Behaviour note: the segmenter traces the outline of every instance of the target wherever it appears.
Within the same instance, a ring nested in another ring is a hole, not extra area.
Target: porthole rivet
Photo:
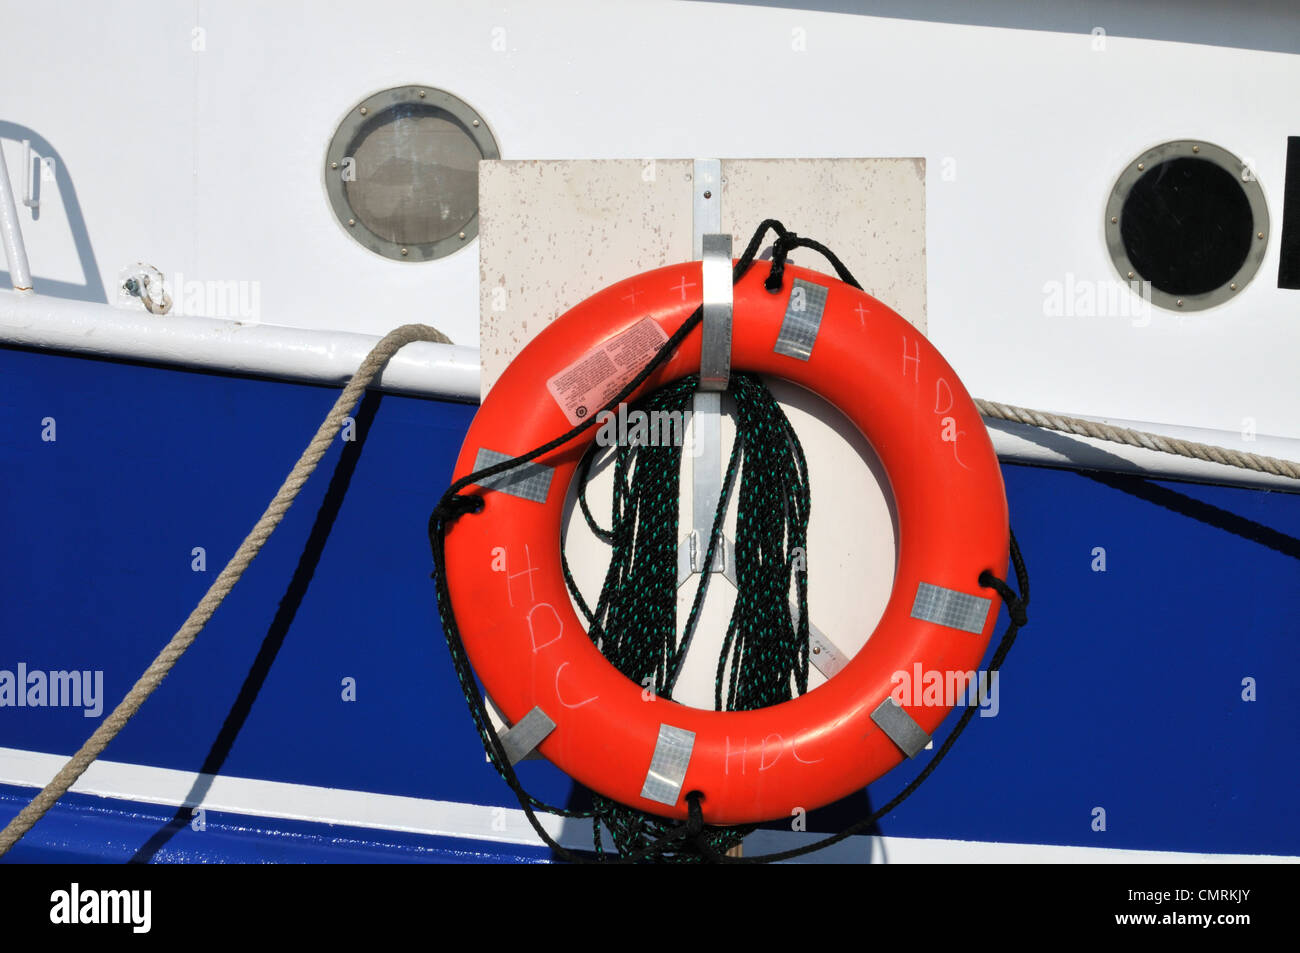
[[[462,231],[462,232],[459,233],[459,238],[463,241],[466,237],[466,233]]]
[[[1135,274],[1133,271],[1129,271],[1127,274],[1127,278],[1131,279],[1135,278]]]
[[[1182,307],[1184,303],[1182,299],[1177,299],[1176,303],[1178,307]]]
[[[475,128],[480,126],[480,121],[476,119],[477,120],[473,120],[472,124]]]
[[[362,106],[359,110],[361,115],[368,115],[368,107]]]
[[[1112,224],[1117,224],[1118,220],[1117,216],[1112,216],[1110,220]]]
[[[356,225],[355,219],[350,218],[348,221],[348,225],[351,227]]]
[[[402,256],[407,256],[408,254],[408,249],[406,248],[402,248],[400,252]]]
[[[1264,231],[1263,233],[1262,231],[1257,233],[1257,238],[1262,240],[1264,237]]]
[[[337,169],[338,167],[338,163],[336,162],[331,162],[331,169]]]
[[[1237,290],[1237,285],[1235,282],[1231,282],[1229,288],[1234,291]]]
[[[422,90],[421,89],[418,93],[419,98],[425,98],[426,96],[426,91]]]
[[[1139,163],[1137,166],[1138,171],[1142,171],[1146,168],[1145,167],[1144,163]]]
[[[1194,145],[1192,148],[1192,152],[1195,153],[1199,153],[1199,146]]]

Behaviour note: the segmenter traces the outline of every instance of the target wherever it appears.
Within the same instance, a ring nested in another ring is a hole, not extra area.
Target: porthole
[[[1251,164],[1213,144],[1192,140],[1180,140],[1159,145],[1133,160],[1119,176],[1107,203],[1104,227],[1109,253],[1123,281],[1140,283],[1155,305],[1178,311],[1199,310],[1217,305],[1237,295],[1254,276],[1263,260],[1268,238],[1268,213],[1262,192]]]
[[[397,261],[425,261],[443,257],[467,246],[478,233],[478,161],[499,157],[498,147],[485,121],[464,102],[444,91],[422,86],[402,86],[380,92],[357,104],[341,122],[329,145],[325,161],[325,183],[330,205],[344,230],[367,249]]]

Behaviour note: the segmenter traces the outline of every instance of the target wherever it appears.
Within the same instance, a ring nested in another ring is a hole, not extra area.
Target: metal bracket
[[[690,424],[692,431],[692,498],[690,530],[677,546],[677,589],[698,572],[719,572],[736,587],[736,546],[723,532],[714,551],[714,564],[706,569],[705,558],[723,490],[722,396],[731,378],[732,314],[732,236],[722,233],[722,163],[715,159],[696,159],[694,167],[692,208],[694,212],[692,246],[696,259],[702,259],[703,324],[699,354],[699,387],[691,401]],[[810,620],[809,627],[810,662],[829,679],[850,661]],[[798,608],[790,602],[790,614],[798,624]]]
[[[35,176],[31,143],[29,139],[22,140],[24,151],[24,190],[23,205],[35,211],[39,209],[39,200],[36,196]],[[47,160],[41,158],[42,169]]]
[[[703,313],[700,376],[700,390],[721,392],[728,388],[731,356],[733,299],[732,270],[732,239],[730,235],[710,233],[703,235],[702,288]]]
[[[722,180],[720,159],[695,159],[693,167],[692,185],[693,189],[693,230],[692,255],[695,260],[704,258],[703,239],[704,234],[716,234],[721,232],[721,200]]]
[[[693,433],[692,476],[693,480],[692,529],[684,543],[689,550],[690,571],[702,573],[709,538],[720,499],[722,479],[721,418],[721,394],[729,384],[733,296],[731,273],[731,236],[710,233],[701,235],[703,303],[702,341],[699,388],[693,396],[692,425]],[[712,571],[724,571],[727,565],[728,542],[724,536],[716,550]]]
[[[683,574],[679,570],[679,588],[692,573],[705,571],[703,561],[721,493],[721,393],[729,381],[732,299],[730,236],[721,234],[721,206],[722,188],[721,161],[716,159],[696,159],[693,168],[693,255],[702,261],[702,292],[704,312],[701,359],[701,386],[693,396],[691,419],[692,437],[692,528],[679,545],[679,565],[690,568]],[[720,539],[711,571],[722,572],[728,563],[726,538]]]
[[[722,492],[721,397],[730,380],[733,304],[732,263],[732,236],[721,233],[721,165],[719,160],[695,160],[693,178],[693,248],[696,259],[702,259],[702,292],[703,310],[700,383],[692,402],[692,528],[679,543],[677,584],[679,589],[695,573],[718,572],[736,588],[733,542],[721,533],[711,567],[704,567],[704,560]],[[829,679],[848,663],[848,659],[828,637],[809,622],[811,663]],[[792,617],[798,622],[797,608],[791,604]]]

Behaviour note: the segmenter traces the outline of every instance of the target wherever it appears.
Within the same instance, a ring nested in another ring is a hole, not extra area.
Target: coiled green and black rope
[[[798,438],[781,408],[758,376],[736,373],[729,388],[736,405],[736,435],[703,565],[711,565],[729,498],[739,473],[739,500],[735,545],[737,597],[717,666],[714,706],[720,710],[748,710],[776,704],[808,690],[808,649],[806,544],[810,502],[807,466]],[[631,680],[671,699],[701,608],[710,573],[702,575],[680,640],[677,631],[677,548],[680,540],[678,505],[683,428],[677,428],[678,439],[665,442],[623,442],[614,449],[611,529],[603,529],[592,515],[586,497],[586,481],[595,448],[585,457],[579,472],[578,502],[592,532],[612,546],[609,565],[595,609],[589,607],[574,581],[561,547],[565,581],[587,620],[589,636],[610,662]],[[654,816],[595,795],[594,835],[599,850],[602,823],[610,832],[621,856],[647,848],[670,828]],[[650,420],[682,420],[699,380],[691,375],[658,390],[635,407]],[[752,831],[751,826],[706,829],[712,849],[721,853]],[[789,605],[792,584],[797,594],[798,622],[792,621]]]

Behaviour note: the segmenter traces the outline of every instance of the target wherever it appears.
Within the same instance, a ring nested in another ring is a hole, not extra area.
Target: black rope
[[[633,863],[654,858],[736,863],[761,863],[789,859],[818,850],[866,830],[904,801],[938,767],[977,709],[968,707],[943,745],[918,776],[881,809],[839,833],[797,849],[754,857],[735,858],[723,852],[740,828],[712,828],[703,823],[702,791],[687,792],[688,820],[670,827],[652,826],[653,840],[645,846],[613,857],[601,851],[599,824],[602,798],[592,795],[598,809],[588,812],[558,808],[535,799],[524,789],[491,724],[457,625],[446,578],[445,535],[449,523],[463,515],[480,512],[485,504],[481,495],[460,493],[465,487],[514,468],[559,448],[595,425],[604,415],[599,411],[565,433],[528,452],[474,472],[452,483],[432,511],[428,523],[439,615],[457,676],[489,759],[515,795],[538,836],[563,860],[588,863],[590,859],[563,847],[547,833],[536,814],[538,810],[566,817],[594,817],[597,862]],[[781,290],[786,260],[791,249],[804,246],[825,256],[845,283],[862,288],[840,261],[826,246],[788,231],[777,220],[763,221],[733,269],[733,283],[739,282],[748,271],[768,230],[776,232],[772,264],[764,286],[772,294]],[[1027,618],[1030,580],[1013,534],[1009,544],[1020,592],[1019,596],[989,569],[980,574],[979,585],[995,590],[1007,606],[1011,623],[993,655],[989,671],[997,671]],[[659,349],[649,363],[601,408],[612,412],[659,368],[702,320],[703,308],[697,308]],[[582,513],[599,537],[616,544],[627,532],[623,506],[635,497],[628,480],[632,453],[615,470],[614,528],[605,532],[595,522],[581,490],[579,496]],[[659,685],[671,693],[711,572],[703,573],[684,637],[668,653],[661,653],[655,670]],[[742,442],[738,436],[703,563],[711,567]],[[577,593],[580,609],[593,627],[589,634],[595,641],[603,638],[610,606],[604,602],[592,610]],[[799,590],[804,676],[798,691],[806,690],[806,576],[799,576]],[[642,840],[654,816],[636,812],[620,816],[631,826],[637,824]],[[741,658],[731,628],[721,657],[716,700],[721,704],[722,667],[729,647]],[[590,461],[589,454],[579,469],[584,490]],[[799,450],[795,455],[806,488],[806,465]],[[628,843],[634,833],[614,831],[616,842]],[[730,688],[735,689],[741,669],[734,663]],[[562,562],[565,578],[576,595],[567,561]],[[788,437],[798,446],[787,420]],[[784,610],[786,596],[782,593],[778,604]],[[806,503],[802,516],[806,530]],[[802,496],[793,501],[798,510]],[[733,692],[727,702],[737,703]]]
[[[829,248],[817,241],[799,236],[794,233],[779,227],[779,223],[768,221],[779,228],[778,237],[774,244],[771,269],[765,283],[766,290],[770,293],[776,294],[782,289],[784,271],[789,251],[797,247],[806,247],[819,253],[832,265],[841,280],[859,290],[864,290],[840,260]]]

